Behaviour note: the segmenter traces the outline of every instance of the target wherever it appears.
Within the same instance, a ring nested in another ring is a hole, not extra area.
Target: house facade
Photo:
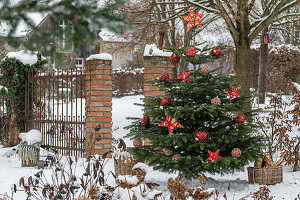
[[[103,29],[98,31],[97,35],[99,40],[96,45],[80,44],[79,49],[75,49],[72,39],[72,32],[73,26],[71,21],[67,19],[58,20],[58,24],[53,24],[52,20],[49,19],[50,16],[46,16],[37,26],[36,28],[41,31],[53,29],[53,25],[56,32],[55,37],[45,39],[51,44],[53,44],[55,51],[51,52],[46,50],[43,54],[49,58],[50,62],[49,66],[57,69],[62,68],[68,68],[72,67],[83,68],[86,58],[93,54],[108,53],[112,55],[113,57],[112,65],[113,69],[122,68],[127,65],[132,59],[132,51],[127,49],[126,51],[122,51],[122,47],[127,45],[125,44],[129,42],[128,38],[127,40],[123,37],[115,34],[107,29]],[[55,56],[52,56],[54,52]]]

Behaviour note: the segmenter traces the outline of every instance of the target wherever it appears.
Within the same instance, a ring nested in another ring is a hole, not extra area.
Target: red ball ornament
[[[241,123],[245,122],[247,118],[246,117],[244,114],[238,114],[236,117],[236,121],[237,123]]]
[[[150,121],[150,117],[148,115],[144,115],[141,121],[142,126],[146,128],[149,127]]]
[[[221,54],[221,50],[218,48],[216,48],[211,51],[211,55],[215,57],[219,57]]]
[[[173,64],[177,64],[180,60],[180,57],[175,54],[172,54],[170,58],[170,59]]]
[[[238,158],[241,156],[241,150],[238,148],[234,148],[231,153],[233,157]]]
[[[175,162],[176,162],[180,159],[180,155],[179,155],[175,154],[177,155],[172,156],[172,160]]]
[[[163,74],[160,76],[160,80],[164,82],[167,82],[169,78],[169,75],[167,74]]]
[[[136,147],[141,147],[143,143],[142,144],[142,140],[139,139],[135,139],[133,142],[133,146]]]
[[[200,70],[202,74],[206,74],[209,73],[210,69],[208,65],[204,65],[200,67]]]
[[[220,98],[216,97],[211,100],[211,104],[217,105],[221,105],[221,102]]]
[[[194,133],[194,137],[202,142],[207,142],[209,138],[208,133],[204,131],[200,130],[199,130]]]
[[[171,104],[171,100],[168,98],[163,98],[161,101],[161,105],[164,106],[169,106]]]

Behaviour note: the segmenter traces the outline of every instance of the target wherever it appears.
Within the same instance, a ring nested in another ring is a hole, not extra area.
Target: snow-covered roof
[[[12,35],[15,37],[25,37],[27,33],[28,33],[32,30],[28,26],[24,21],[20,21],[18,25],[14,34]],[[28,13],[27,16],[32,20],[33,24],[37,26],[46,16],[46,14],[38,13]],[[8,23],[9,22],[1,21],[0,24],[0,35],[3,36],[7,36],[11,27]]]
[[[31,30],[31,29],[24,21],[20,21],[13,36],[16,37],[25,37]],[[34,26],[38,26],[44,19],[49,13],[39,13],[35,12],[37,13],[29,13],[27,14],[28,18],[32,20]],[[6,21],[0,21],[0,36],[7,36],[11,27]],[[107,0],[99,0],[98,2],[98,6],[101,7],[105,6]],[[60,0],[51,0],[49,4],[50,6],[58,3],[62,1]],[[11,5],[16,5],[22,0],[15,0],[10,2]],[[0,1],[0,5],[1,7],[1,3]]]
[[[97,54],[91,55],[86,59],[87,61],[94,60],[98,60],[96,59],[103,60],[112,60],[112,55],[111,55],[107,53],[100,53],[102,54]]]
[[[172,52],[167,52],[163,50],[158,49],[156,45],[154,44],[149,44],[151,45],[146,45],[145,47],[144,54],[145,58],[146,56],[148,57],[153,56],[166,57],[170,57],[172,54]]]
[[[36,64],[38,60],[37,53],[38,52],[35,52],[22,50],[18,52],[9,52],[3,60],[7,58],[15,58],[15,59],[20,61],[21,62],[25,65],[32,65]],[[42,59],[45,60],[46,58],[42,56]]]

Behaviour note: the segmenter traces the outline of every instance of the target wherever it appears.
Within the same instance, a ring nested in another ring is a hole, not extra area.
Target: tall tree
[[[235,68],[236,74],[236,78],[240,85],[243,93],[248,92],[250,85],[250,59],[249,61],[250,53],[250,46],[252,42],[264,28],[275,20],[278,15],[284,12],[297,4],[298,0],[266,0],[266,10],[261,10],[264,14],[267,10],[269,13],[267,16],[254,20],[253,16],[257,15],[254,8],[257,3],[257,0],[184,0],[182,1],[171,2],[171,3],[184,4],[188,4],[195,7],[199,8],[209,13],[213,13],[223,18],[234,41],[236,50]],[[160,4],[159,0],[157,0]]]
[[[273,30],[280,30],[284,27],[290,27],[290,25],[295,25],[300,19],[297,6],[291,8],[277,16],[270,24],[265,26],[261,34],[260,39],[260,44],[259,67],[258,87],[259,97],[259,103],[264,104],[265,100],[265,96],[267,77],[266,75],[267,71],[267,67],[268,47],[269,39],[268,34]],[[270,14],[268,4],[270,0],[260,0],[258,4],[255,5],[253,10],[255,12],[252,16],[254,20],[259,20],[257,19],[268,17]],[[290,41],[295,41],[297,29],[293,28],[291,29],[285,29],[285,33],[287,33],[287,39],[293,39]],[[294,37],[290,37],[290,35],[293,36]]]

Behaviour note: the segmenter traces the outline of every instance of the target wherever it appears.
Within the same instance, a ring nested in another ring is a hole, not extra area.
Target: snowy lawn
[[[219,191],[220,195],[219,196],[221,200],[225,191],[228,199],[239,199],[245,196],[251,192],[255,192],[259,189],[260,185],[254,184],[248,184],[248,176],[246,166],[245,171],[224,175],[225,176],[207,174],[208,180],[208,184],[203,187],[213,187]],[[131,96],[118,99],[116,98],[113,99],[113,138],[122,138],[126,135],[128,131],[122,129],[131,122],[125,118],[128,117],[141,117],[143,113],[141,107],[133,105],[135,103],[142,103],[141,99],[144,96]],[[20,177],[25,176],[29,177],[38,171],[38,169],[32,168],[21,168],[21,164],[17,157],[13,156],[9,158],[3,156],[8,149],[0,148],[0,194],[7,192],[10,196],[11,192],[11,188],[12,184],[18,184]],[[283,182],[279,184],[268,186],[274,199],[280,199],[291,200],[295,199],[300,192],[300,171],[296,172],[292,172],[291,167],[284,167]],[[146,176],[146,180],[160,184],[159,190],[166,191],[167,182],[170,177],[176,178],[177,174],[172,174],[154,171],[151,167]],[[82,174],[85,163],[82,160],[78,162],[77,171],[78,175]],[[106,164],[105,173],[107,173],[114,168],[112,159],[109,159],[108,163]],[[189,187],[199,187],[199,180],[185,181]],[[14,199],[21,200],[26,199],[26,195],[22,192],[19,192],[14,195]],[[115,185],[113,176],[109,176],[107,182],[111,185]],[[133,146],[131,139],[125,138],[127,146]],[[51,170],[44,170],[45,175],[49,176]],[[231,186],[231,190],[229,192],[227,189],[229,182]],[[300,133],[294,133],[295,135]]]

